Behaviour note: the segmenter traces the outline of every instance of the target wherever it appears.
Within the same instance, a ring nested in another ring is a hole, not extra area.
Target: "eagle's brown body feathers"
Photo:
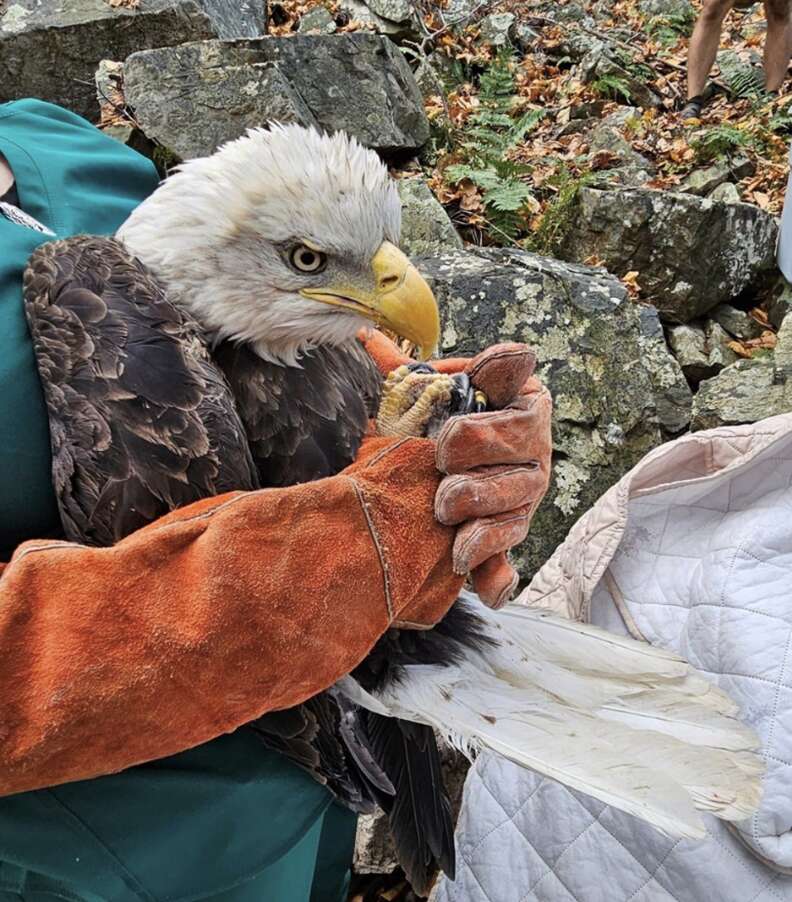
[[[382,378],[358,341],[320,348],[303,355],[300,368],[265,361],[246,345],[226,342],[213,349],[192,317],[171,302],[159,281],[118,240],[80,236],[39,246],[31,258],[24,279],[25,306],[48,408],[53,456],[53,480],[64,530],[70,540],[106,547],[175,508],[227,491],[290,485],[336,474],[352,462],[378,404]],[[432,729],[363,712],[332,689],[289,711],[273,712],[250,725],[268,746],[301,765],[355,811],[370,813],[378,804],[388,810],[405,868],[418,889],[425,888],[437,864],[453,874],[453,834],[449,807],[442,786],[437,749]],[[398,629],[388,633],[354,675],[369,688],[398,663]],[[405,660],[416,659],[415,639]],[[433,630],[417,638],[431,644]]]

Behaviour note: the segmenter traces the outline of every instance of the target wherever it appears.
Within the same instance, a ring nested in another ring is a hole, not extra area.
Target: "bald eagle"
[[[288,485],[337,473],[353,460],[371,417],[377,412],[383,382],[356,337],[362,326],[382,325],[410,339],[425,358],[438,342],[439,316],[431,290],[399,248],[400,208],[397,192],[378,156],[344,134],[326,135],[296,126],[272,125],[227,144],[210,157],[187,162],[136,209],[114,239],[81,236],[40,246],[25,274],[25,303],[50,415],[54,482],[66,533],[70,539],[106,546],[175,507],[227,490]],[[731,820],[748,816],[757,804],[759,768],[754,734],[740,725],[732,702],[678,659],[658,649],[523,608],[492,612],[467,593],[432,631],[390,630],[352,674],[297,708],[268,714],[253,725],[267,744],[299,762],[355,810],[386,809],[404,869],[418,892],[426,890],[437,865],[453,876],[454,846],[449,804],[442,787],[435,733],[472,755],[485,746],[643,818],[666,832],[687,837],[705,834],[695,807]]]

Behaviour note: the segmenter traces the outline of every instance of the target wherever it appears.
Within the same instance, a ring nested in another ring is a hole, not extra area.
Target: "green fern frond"
[[[706,162],[731,155],[740,149],[751,143],[751,136],[746,132],[728,124],[722,124],[702,130],[690,144],[700,162]]]
[[[501,212],[518,212],[533,195],[529,187],[523,182],[515,180],[501,180],[498,186],[491,188],[485,195],[485,205]]]
[[[601,76],[592,83],[592,88],[601,96],[608,99],[622,99],[628,103],[632,101],[632,93],[629,84],[626,79],[614,74],[606,74]]]

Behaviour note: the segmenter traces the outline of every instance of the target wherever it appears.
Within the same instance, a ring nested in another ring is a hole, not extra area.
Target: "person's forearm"
[[[454,530],[437,524],[431,513],[438,480],[432,444],[422,439],[403,442],[370,442],[359,462],[339,476],[302,486],[221,496],[175,512],[108,549],[94,549],[63,542],[29,542],[20,547],[0,579],[0,795],[112,772],[197,745],[273,709],[289,707],[322,690],[357,665],[391,622],[400,619],[426,624],[436,621],[452,603],[462,582],[450,570]]]

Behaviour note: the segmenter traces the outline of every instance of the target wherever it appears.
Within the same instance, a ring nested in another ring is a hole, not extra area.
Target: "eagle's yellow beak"
[[[302,289],[300,293],[314,300],[351,310],[417,345],[420,360],[428,359],[436,349],[440,330],[438,307],[431,289],[409,260],[397,247],[387,241],[382,243],[371,263],[375,287],[371,292],[345,285],[306,289]]]

